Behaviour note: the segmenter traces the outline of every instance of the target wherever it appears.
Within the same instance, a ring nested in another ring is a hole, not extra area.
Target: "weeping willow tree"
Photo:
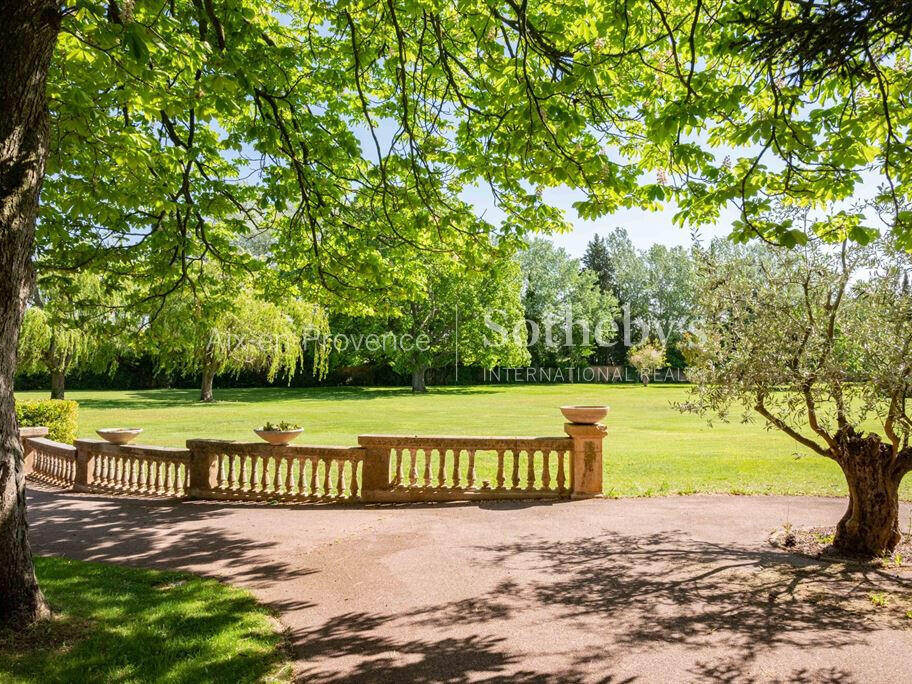
[[[65,392],[65,375],[79,363],[92,355],[93,350],[92,337],[78,328],[67,328],[55,322],[51,314],[39,307],[32,307],[26,311],[19,340],[19,371],[26,373],[41,373],[46,372],[50,375],[52,399],[63,399]]]
[[[285,298],[279,304],[265,299],[245,282],[233,287],[201,295],[188,292],[170,299],[154,320],[148,332],[159,369],[168,374],[198,374],[201,379],[200,402],[213,402],[213,386],[216,376],[226,373],[236,375],[245,370],[264,371],[268,381],[273,382],[279,375],[289,379],[305,363],[303,339],[324,338],[328,335],[328,321],[325,311],[317,305],[294,298]],[[327,371],[328,349],[318,345],[314,356],[313,373],[321,377]]]
[[[47,373],[50,378],[52,399],[64,399],[66,376],[78,367],[100,370],[112,369],[117,365],[118,332],[123,314],[116,309],[117,296],[105,291],[102,282],[91,274],[83,273],[71,278],[44,279],[36,288],[32,304],[25,313],[18,347],[19,371],[26,373]]]

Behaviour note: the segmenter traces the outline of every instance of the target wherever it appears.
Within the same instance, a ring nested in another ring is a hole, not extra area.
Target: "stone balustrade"
[[[247,443],[228,441],[193,439],[186,442],[193,459],[190,494],[194,497],[212,499],[301,501],[328,501],[358,499],[360,495],[360,470],[364,457],[364,449],[347,447],[291,445],[278,446],[265,443]]]
[[[191,453],[186,449],[130,444],[122,445],[112,444],[102,440],[81,439],[76,441],[77,478],[74,487],[76,491],[103,493],[116,493],[173,497],[181,498],[188,494]]]
[[[290,445],[279,446],[260,442],[189,439],[184,449],[113,443],[82,438],[73,446],[46,440],[44,428],[23,428],[21,432],[26,458],[26,473],[33,480],[86,492],[226,500],[305,502],[394,502],[579,498],[600,496],[602,491],[604,424],[565,424],[566,437],[500,437],[359,435],[357,447]]]
[[[365,497],[379,501],[437,501],[483,499],[556,498],[570,496],[572,478],[570,464],[574,441],[568,438],[504,437],[461,437],[362,435],[358,439],[366,454]],[[477,476],[478,463],[483,457],[489,461],[496,473],[493,479],[480,481]]]

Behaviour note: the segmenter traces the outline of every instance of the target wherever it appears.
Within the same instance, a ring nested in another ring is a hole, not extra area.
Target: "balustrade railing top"
[[[398,435],[360,435],[357,447],[290,445],[203,439],[188,439],[184,448],[113,444],[99,440],[79,439],[73,447],[42,438],[44,428],[22,428],[21,435],[26,456],[26,474],[32,478],[79,491],[228,500],[273,500],[295,502],[391,502],[534,498],[582,498],[602,495],[604,425],[566,423],[566,436],[551,437]]]

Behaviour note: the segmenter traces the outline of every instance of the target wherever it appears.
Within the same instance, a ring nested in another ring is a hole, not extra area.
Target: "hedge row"
[[[74,401],[62,400],[16,400],[16,407],[17,419],[21,427],[32,426],[44,426],[49,428],[48,438],[55,441],[72,444],[76,437],[77,431],[78,403]]]

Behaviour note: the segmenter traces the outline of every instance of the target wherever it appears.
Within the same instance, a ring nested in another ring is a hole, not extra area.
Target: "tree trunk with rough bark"
[[[65,397],[65,374],[61,371],[51,371],[51,399],[56,399],[63,400]]]
[[[427,368],[423,366],[418,366],[412,369],[412,391],[416,393],[422,393],[427,392],[425,377]]]
[[[0,42],[0,625],[21,629],[48,615],[49,611],[36,579],[28,539],[23,458],[13,399],[13,380],[16,369],[18,339],[27,297],[33,284],[34,274],[31,262],[39,195],[44,175],[49,143],[49,121],[46,98],[47,75],[61,20],[59,3],[47,0],[0,0],[0,21],[3,36]]]
[[[844,554],[872,557],[891,552],[901,539],[899,524],[899,487],[912,457],[907,449],[894,456],[891,445],[881,441],[877,435],[862,436],[850,427],[837,434],[837,442],[840,448],[838,461],[847,480],[849,491],[849,504],[846,512],[838,524],[833,545]]]
[[[213,384],[215,373],[213,369],[209,366],[205,366],[202,373],[202,377],[200,401],[203,402],[213,402]]]

